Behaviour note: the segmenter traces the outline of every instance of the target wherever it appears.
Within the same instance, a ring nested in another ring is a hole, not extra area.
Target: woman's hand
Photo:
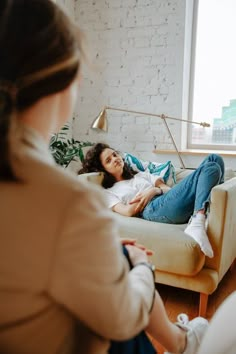
[[[161,195],[162,193],[160,188],[158,188],[154,187],[137,194],[130,202],[129,204],[131,205],[136,204],[135,211],[136,214],[142,211],[151,199],[156,195]]]
[[[155,186],[161,188],[161,189],[163,193],[164,194],[168,192],[171,188],[172,187],[170,187],[165,184],[163,179],[157,179],[155,183]]]
[[[130,217],[134,216],[138,213],[134,210],[136,209],[136,204],[131,204],[133,205],[127,204],[128,205],[121,203],[117,203],[116,205],[112,207],[112,210],[122,215]]]
[[[121,240],[122,245],[134,245],[136,242],[136,240],[131,238],[126,238],[120,237],[120,242]]]
[[[133,245],[126,245],[126,248],[129,254],[129,257],[132,264],[134,266],[139,263],[142,262],[148,262],[148,257],[145,251],[141,249],[140,248]]]
[[[160,187],[163,192],[163,194],[165,194],[172,188],[170,187],[165,184],[164,184],[161,186]]]
[[[153,255],[153,251],[149,249],[147,249],[144,245],[137,243],[135,239],[126,238],[122,238],[120,239],[123,246],[124,244],[125,246],[129,245],[134,246],[146,252],[147,255],[149,256]]]

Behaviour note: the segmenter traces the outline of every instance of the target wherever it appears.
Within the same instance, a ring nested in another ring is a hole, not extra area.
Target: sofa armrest
[[[78,175],[78,179],[83,180],[87,180],[85,181],[91,182],[98,185],[101,185],[103,178],[103,173],[101,172],[89,172],[91,173],[87,173]]]
[[[211,193],[211,203],[208,224],[208,235],[214,251],[214,256],[212,259],[206,258],[206,266],[217,270],[219,274],[219,281],[220,281],[236,257],[236,210],[235,206],[236,194],[236,179],[235,177],[222,184],[214,187]]]

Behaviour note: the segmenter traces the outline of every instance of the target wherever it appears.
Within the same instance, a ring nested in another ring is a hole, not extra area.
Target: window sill
[[[195,150],[188,149],[190,150],[185,150],[179,151],[180,155],[199,156],[203,156],[211,154],[211,153],[215,153],[220,155],[224,157],[236,157],[236,151],[229,151],[205,150],[201,150],[193,149]],[[176,154],[178,153],[174,150],[159,150],[155,149],[155,150],[151,151],[156,154]]]

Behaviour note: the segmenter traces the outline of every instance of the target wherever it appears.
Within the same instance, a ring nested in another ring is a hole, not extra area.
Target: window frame
[[[194,87],[194,83],[196,50],[197,30],[199,0],[192,0],[192,3],[187,1],[186,6],[186,21],[185,34],[187,38],[187,31],[191,31],[191,45],[186,45],[186,37],[185,40],[185,50],[190,51],[189,56],[189,73],[188,77],[189,81],[188,90],[188,96],[187,100],[188,104],[187,110],[188,116],[189,121],[193,121],[193,107]],[[236,144],[197,144],[192,142],[192,133],[193,125],[188,123],[186,130],[187,139],[186,137],[185,144],[187,150],[215,150],[225,152],[232,152],[236,151]],[[193,18],[187,18],[188,16]],[[186,66],[186,59],[185,64]],[[185,79],[186,81],[186,74]]]

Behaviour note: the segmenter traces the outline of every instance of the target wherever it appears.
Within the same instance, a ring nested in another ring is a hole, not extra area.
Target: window
[[[203,128],[198,125],[189,124],[188,128],[188,148],[203,149],[232,150],[236,150],[236,54],[235,39],[236,31],[235,26],[236,0],[196,0],[194,5],[193,20],[192,55],[190,85],[189,113],[191,121],[210,123],[211,128]]]

